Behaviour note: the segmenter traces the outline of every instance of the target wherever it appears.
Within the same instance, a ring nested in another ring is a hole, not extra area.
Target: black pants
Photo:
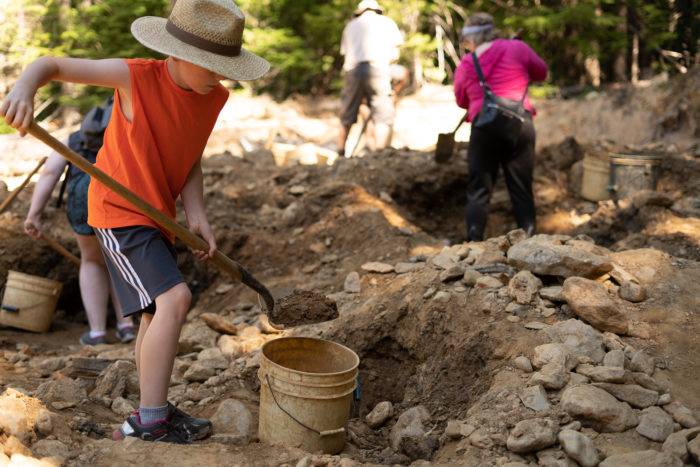
[[[535,148],[535,131],[531,119],[526,119],[516,144],[508,143],[501,138],[478,128],[472,127],[468,158],[469,164],[468,201],[466,217],[468,241],[482,241],[488,216],[490,198],[498,175],[499,167],[503,168],[504,175],[518,226],[530,233],[535,231],[536,214],[532,188]]]

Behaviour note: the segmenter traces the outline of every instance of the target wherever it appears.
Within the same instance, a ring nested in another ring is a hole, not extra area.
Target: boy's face
[[[205,95],[212,91],[219,83],[226,78],[202,67],[185,61],[176,59],[175,63],[178,69],[179,76],[184,85],[191,90],[199,94]]]

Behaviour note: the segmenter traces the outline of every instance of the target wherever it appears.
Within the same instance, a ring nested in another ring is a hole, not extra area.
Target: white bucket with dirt
[[[610,162],[607,160],[602,160],[598,158],[589,157],[585,157],[583,161],[583,175],[581,191],[581,195],[584,199],[595,202],[610,199],[609,185],[610,181]]]
[[[272,340],[263,346],[258,375],[261,383],[259,421],[259,437],[262,442],[302,448],[309,452],[321,451],[328,454],[337,454],[344,449],[346,434],[345,427],[349,419],[353,396],[357,383],[359,358],[351,349],[336,343],[319,339],[294,337]]]
[[[36,332],[47,332],[51,325],[59,298],[63,287],[61,283],[53,280],[21,273],[14,271],[9,271],[0,311],[0,326],[6,326]]]

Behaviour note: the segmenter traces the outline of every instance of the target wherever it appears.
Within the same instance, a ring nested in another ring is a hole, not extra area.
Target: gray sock
[[[142,425],[150,425],[155,423],[159,421],[167,419],[168,413],[168,406],[166,405],[161,407],[143,407],[143,406],[139,408],[139,417]]]

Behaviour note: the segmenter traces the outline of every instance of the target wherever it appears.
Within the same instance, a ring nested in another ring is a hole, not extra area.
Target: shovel
[[[130,190],[90,163],[52,136],[35,122],[32,122],[27,132],[46,144],[74,165],[112,190],[131,203],[140,211],[166,230],[181,240],[191,249],[205,251],[209,249],[208,243],[175,221],[152,206]],[[268,289],[239,264],[217,250],[211,260],[221,271],[229,275],[234,281],[243,283],[261,296],[265,303],[270,321],[274,322],[275,301]]]
[[[455,134],[466,120],[468,115],[466,113],[459,122],[459,123],[452,133],[439,134],[435,152],[435,161],[438,163],[445,163],[450,160],[454,152],[455,140]]]
[[[20,186],[13,191],[0,205],[0,214],[4,212],[13,202],[16,198],[29,183],[31,179],[41,168],[47,160],[47,157],[43,157],[32,171],[25,179]]]

